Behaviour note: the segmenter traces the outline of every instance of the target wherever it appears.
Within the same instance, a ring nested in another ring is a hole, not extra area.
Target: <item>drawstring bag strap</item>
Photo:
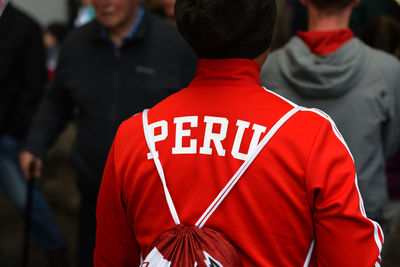
[[[202,228],[208,219],[229,193],[239,180],[250,165],[272,137],[285,122],[299,110],[299,108],[295,107],[283,116],[268,132],[257,146],[255,150],[252,152],[249,151],[249,155],[245,161],[218,195],[207,209],[196,223],[199,228]]]
[[[214,200],[196,223],[196,227],[202,228],[208,219],[213,213],[237,183],[244,173],[268,142],[284,123],[291,117],[301,109],[297,106],[296,106],[283,116],[268,132],[257,146],[253,152],[249,151],[249,155],[241,166]],[[144,130],[146,141],[163,185],[165,195],[169,209],[175,224],[181,224],[167,186],[163,169],[155,149],[155,143],[151,139],[149,131],[147,115],[148,111],[147,109],[143,111],[142,117]]]
[[[148,113],[148,109],[143,110],[142,118],[146,142],[151,154],[160,177],[164,190],[164,192],[170,212],[174,221],[176,225],[180,224],[180,221],[174,205],[168,189],[167,186],[164,173],[162,166],[155,149],[155,144],[151,139],[149,131],[147,113]]]

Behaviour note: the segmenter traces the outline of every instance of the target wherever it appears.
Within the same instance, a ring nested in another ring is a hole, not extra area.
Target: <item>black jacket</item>
[[[133,38],[126,40],[119,50],[114,50],[110,41],[102,32],[102,26],[95,21],[73,31],[65,41],[61,51],[53,85],[41,105],[25,144],[25,148],[38,156],[42,157],[64,127],[69,119],[74,118],[77,126],[77,135],[72,150],[72,160],[78,170],[78,176],[86,178],[78,181],[81,190],[87,190],[97,193],[108,152],[119,124],[124,120],[148,107],[152,106],[175,91],[186,86],[193,77],[197,63],[197,59],[194,53],[177,31],[175,27],[155,16],[146,12]]]
[[[9,3],[0,18],[0,135],[9,135],[20,140],[25,136],[46,84],[45,57],[45,51],[42,39],[42,33],[38,24],[22,12],[16,9]]]

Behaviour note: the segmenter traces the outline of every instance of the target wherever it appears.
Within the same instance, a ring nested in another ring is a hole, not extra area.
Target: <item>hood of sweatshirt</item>
[[[366,55],[362,56],[354,56],[358,53],[363,53],[363,49],[360,49],[361,42],[358,38],[353,38],[345,44],[334,53],[324,56],[318,56],[313,54],[305,43],[299,37],[295,36],[289,42],[280,52],[270,56],[277,58],[271,60],[279,60],[281,64],[276,64],[283,77],[287,80],[300,95],[311,98],[327,98],[338,97],[346,93],[351,90],[352,86],[356,84],[365,72],[363,69],[368,61]]]

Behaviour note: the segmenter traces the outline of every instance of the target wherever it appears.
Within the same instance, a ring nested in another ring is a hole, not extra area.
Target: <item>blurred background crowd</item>
[[[136,0],[119,0],[122,12],[120,18],[110,18],[103,6],[107,0],[52,0],[46,1],[10,0],[0,0],[0,266],[18,266],[27,255],[23,253],[24,239],[24,217],[20,215],[26,211],[28,184],[23,176],[41,176],[33,184],[31,233],[33,238],[29,242],[29,266],[91,266],[91,254],[95,228],[94,211],[99,182],[94,177],[99,177],[116,128],[125,119],[146,107],[151,106],[188,83],[194,75],[197,59],[175,29],[174,18],[174,0],[140,0],[137,6],[129,6]],[[392,55],[400,60],[400,4],[398,0],[363,0],[353,11],[349,26],[354,35],[368,45]],[[381,217],[390,218],[390,225],[387,229],[383,266],[389,267],[400,266],[400,152],[386,164],[387,188],[389,199]],[[280,49],[299,31],[307,31],[307,9],[297,0],[277,0],[278,16],[272,50]],[[17,157],[26,166],[21,171]],[[128,92],[131,85],[135,87],[136,93]],[[134,12],[132,23],[125,24]],[[98,27],[102,33],[95,37]],[[11,182],[3,177],[13,177]]]

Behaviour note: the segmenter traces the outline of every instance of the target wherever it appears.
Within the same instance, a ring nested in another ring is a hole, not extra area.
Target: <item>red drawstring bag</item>
[[[185,226],[181,224],[161,234],[154,243],[154,247],[141,265],[145,267],[162,266],[180,267],[191,266],[205,267],[208,266],[218,267],[227,266],[238,267],[242,265],[238,254],[234,248],[227,240],[223,234],[210,228],[206,227],[201,229],[196,226]]]
[[[230,191],[235,185],[252,162],[267,143],[280,127],[293,115],[300,109],[295,107],[282,117],[270,130],[261,141],[253,152],[249,152],[249,156],[231,179],[199,219],[194,226],[186,226],[181,224],[167,186],[161,163],[158,158],[154,143],[151,139],[151,135],[149,131],[147,115],[148,110],[144,110],[142,115],[145,138],[156,167],[163,185],[165,196],[173,219],[176,225],[175,227],[164,232],[154,241],[151,252],[145,258],[141,265],[143,267],[239,267],[243,265],[236,250],[228,240],[222,233],[210,228],[203,226]]]

